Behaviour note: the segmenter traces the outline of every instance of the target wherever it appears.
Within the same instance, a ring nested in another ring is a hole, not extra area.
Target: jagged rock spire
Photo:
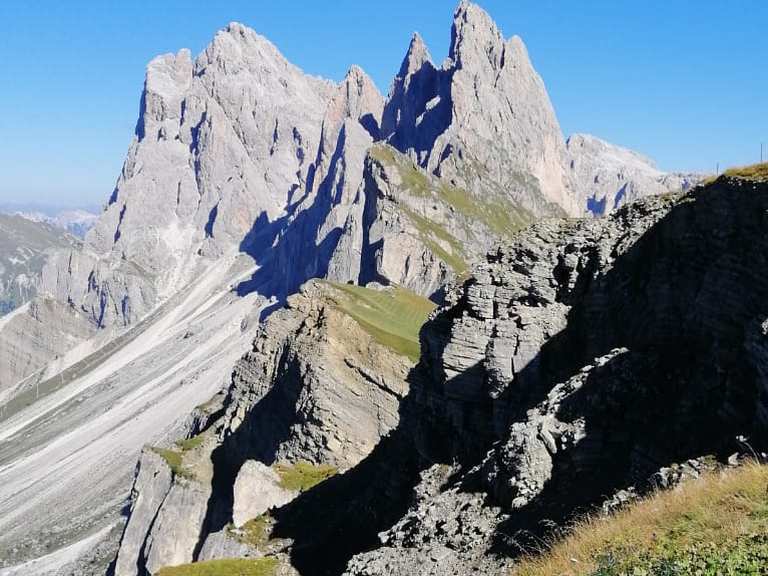
[[[472,2],[462,1],[455,10],[449,57],[441,69],[434,69],[421,38],[414,36],[400,71],[393,84],[382,118],[382,136],[397,149],[407,154],[430,172],[445,178],[477,195],[503,195],[539,216],[565,213],[574,215],[579,213],[565,166],[565,149],[563,137],[543,83],[531,64],[522,41],[515,36],[506,42],[497,26],[486,12]]]
[[[457,67],[471,66],[486,61],[497,71],[503,64],[504,52],[504,38],[493,20],[482,8],[466,0],[462,0],[455,11],[451,34],[451,44],[449,50],[449,59],[453,61]]]
[[[381,131],[382,138],[389,140],[392,145],[404,152],[411,149],[417,157],[430,149],[435,137],[444,127],[445,122],[441,118],[443,110],[442,106],[436,113],[425,114],[429,103],[440,103],[435,98],[439,95],[441,75],[433,64],[426,46],[418,33],[414,33],[399,72],[393,81],[388,100],[385,106],[382,118]]]
[[[414,32],[410,42],[409,47],[398,74],[398,78],[405,79],[422,68],[427,63],[431,64],[432,60],[431,56],[423,39],[418,32]]]

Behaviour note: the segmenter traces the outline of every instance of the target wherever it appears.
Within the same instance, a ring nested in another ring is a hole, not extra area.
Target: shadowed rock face
[[[381,548],[351,559],[347,574],[408,573],[425,562],[433,574],[452,574],[457,570],[496,573],[528,543],[526,534],[547,532],[547,520],[558,523],[630,485],[646,490],[656,469],[706,454],[724,456],[738,449],[737,436],[745,435],[758,450],[768,441],[765,325],[768,314],[764,231],[768,186],[721,178],[715,183],[682,196],[646,199],[598,221],[540,223],[520,234],[514,243],[488,255],[488,263],[475,269],[473,278],[447,297],[450,302],[422,331],[423,355],[400,424],[424,469],[408,512],[381,537]],[[441,465],[450,467],[450,474],[439,474]]]
[[[235,366],[221,418],[207,427],[208,444],[184,456],[184,466],[201,466],[206,470],[192,479],[179,475],[169,478],[167,465],[152,451],[145,451],[140,461],[131,512],[116,563],[116,576],[143,574],[144,567],[151,572],[164,565],[216,557],[259,552],[240,545],[227,528],[233,521],[238,527],[268,509],[297,497],[297,493],[283,490],[268,481],[272,465],[302,460],[346,471],[369,455],[382,438],[397,425],[399,404],[408,391],[407,375],[414,362],[379,343],[336,302],[342,293],[327,283],[311,282],[289,300],[288,307],[272,314],[260,329],[251,349]]]
[[[767,286],[764,233],[768,186],[723,177],[710,186],[682,195],[648,198],[598,220],[547,220],[522,232],[472,270],[471,278],[446,294],[446,303],[421,330],[422,358],[408,376],[409,388],[387,433],[366,457],[365,450],[349,462],[353,467],[273,511],[272,547],[281,542],[279,556],[303,574],[362,574],[423,573],[435,574],[498,573],[530,542],[573,515],[605,501],[618,490],[634,486],[639,493],[648,488],[659,469],[705,455],[726,456],[739,448],[735,438],[744,434],[759,451],[768,433]],[[336,463],[339,454],[317,439],[335,426],[333,417],[296,416],[324,405],[325,387],[315,382],[314,369],[291,341],[317,349],[322,364],[333,320],[301,305],[272,317],[260,344],[240,364],[231,388],[227,422],[237,430],[219,447],[219,470],[231,469],[222,485],[214,482],[208,517],[209,550],[230,518],[232,485],[238,461],[309,457]],[[302,328],[287,340],[279,339],[277,326],[287,320]],[[220,555],[241,554],[236,547],[220,544]]]

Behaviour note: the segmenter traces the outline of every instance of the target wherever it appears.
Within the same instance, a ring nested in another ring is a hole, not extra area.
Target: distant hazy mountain
[[[80,238],[84,238],[86,233],[95,223],[99,215],[94,211],[78,208],[69,209],[47,208],[41,208],[33,205],[28,207],[17,205],[0,205],[0,212],[8,214],[14,214],[35,222],[41,222],[66,231]]]
[[[70,248],[79,243],[71,234],[46,222],[36,221],[17,215],[0,214],[0,315],[4,315],[35,296],[40,285],[42,270],[49,254],[55,249]]]

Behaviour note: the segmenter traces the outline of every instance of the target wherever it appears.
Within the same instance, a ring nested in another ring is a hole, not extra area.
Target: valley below
[[[250,27],[232,21],[196,57],[187,49],[157,56],[147,66],[136,128],[116,184],[99,215],[0,215],[0,576],[564,576],[767,574],[768,323],[768,163],[713,174],[662,171],[650,158],[585,133],[564,136],[542,79],[519,36],[505,37],[485,9],[462,0],[453,12],[448,57],[436,65],[421,35],[414,33],[386,96],[360,66],[352,65],[339,83],[307,74]]]

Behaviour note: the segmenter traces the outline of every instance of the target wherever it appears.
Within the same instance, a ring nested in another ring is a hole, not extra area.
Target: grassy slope
[[[738,167],[726,170],[724,174],[727,176],[741,178],[756,181],[768,181],[768,162],[760,164],[755,164],[750,166]]]
[[[506,198],[502,196],[495,198],[476,198],[464,190],[444,182],[436,182],[429,179],[427,175],[407,158],[385,144],[372,147],[371,156],[382,164],[396,166],[403,185],[403,191],[418,197],[433,197],[448,205],[458,214],[469,220],[479,222],[495,235],[501,237],[509,237],[532,221],[531,215],[515,206]],[[405,215],[410,219],[419,232],[424,243],[459,275],[467,270],[466,258],[460,242],[442,226],[418,214],[404,206],[401,206]],[[439,241],[450,246],[450,252],[441,246]]]
[[[587,519],[577,524],[569,535],[541,556],[530,557],[514,568],[511,574],[515,576],[556,576],[567,575],[614,576],[698,576],[768,574],[768,467],[755,464],[686,483],[675,490],[660,492],[611,516]]]
[[[155,576],[273,576],[279,562],[273,558],[259,558],[257,559],[237,559],[215,560],[183,565],[163,568],[157,572]]]
[[[278,463],[274,467],[280,477],[280,486],[287,490],[302,492],[307,490],[336,474],[338,471],[335,467],[328,465],[317,465],[304,461],[299,461],[293,464]]]
[[[335,289],[338,296],[335,300],[340,309],[351,317],[379,343],[414,361],[418,360],[420,349],[418,336],[420,329],[435,306],[431,301],[400,287],[394,287],[384,290],[375,290],[351,285],[336,283],[330,283]]]
[[[730,168],[724,171],[722,175],[733,178],[738,178],[758,182],[763,182],[768,181],[768,162],[750,165]],[[716,181],[720,176],[710,176],[702,181],[700,185],[707,185]]]

